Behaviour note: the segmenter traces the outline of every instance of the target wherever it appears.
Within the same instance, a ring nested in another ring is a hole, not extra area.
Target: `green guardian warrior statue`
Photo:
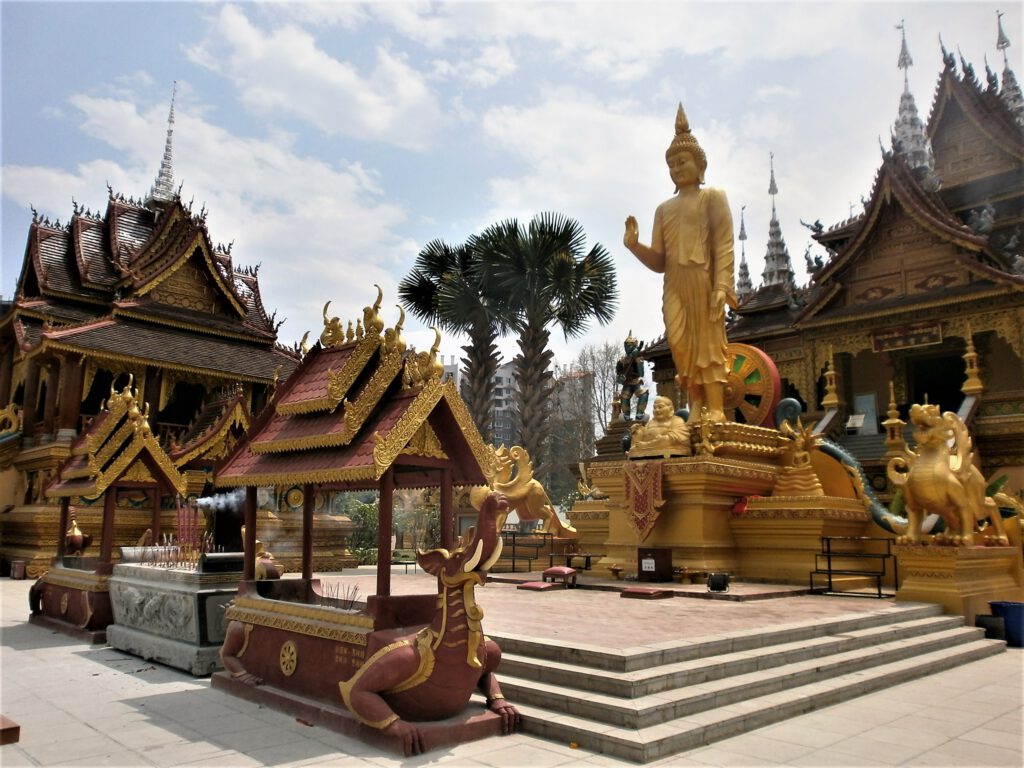
[[[627,422],[631,420],[631,402],[635,397],[636,403],[635,421],[643,421],[649,396],[649,392],[644,385],[644,365],[641,353],[643,344],[635,339],[630,332],[624,343],[625,354],[617,361],[616,368],[617,381],[621,386],[619,399],[620,403],[620,411],[622,419]]]

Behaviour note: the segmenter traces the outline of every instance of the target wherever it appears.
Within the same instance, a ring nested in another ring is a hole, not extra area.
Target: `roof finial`
[[[901,31],[901,48],[898,60],[898,68],[903,69],[904,71],[905,87],[908,87],[908,71],[913,63],[907,44],[905,30],[905,20],[902,18],[899,24],[895,28]]]
[[[778,190],[774,174],[774,167],[773,165],[774,153],[770,151],[770,183],[768,192],[772,197],[772,205],[773,217],[775,213],[775,197],[778,193]]]
[[[1004,12],[997,10],[997,21],[998,33],[996,47],[999,50],[1003,51],[1004,60],[1004,64],[1008,66],[1008,58],[1006,52],[1006,48],[1010,47],[1010,42],[1008,38],[1005,34],[1001,24],[1001,19],[1004,14]]]
[[[174,199],[172,162],[173,158],[172,143],[174,120],[174,109],[177,84],[174,80],[168,123],[167,134],[163,156],[155,183],[150,192],[147,204],[154,201],[169,202]]]

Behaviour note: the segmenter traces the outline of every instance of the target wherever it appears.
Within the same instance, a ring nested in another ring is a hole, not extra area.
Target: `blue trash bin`
[[[989,605],[993,615],[1004,619],[1005,636],[1008,646],[1017,648],[1024,647],[1024,603],[1011,601],[990,601]]]

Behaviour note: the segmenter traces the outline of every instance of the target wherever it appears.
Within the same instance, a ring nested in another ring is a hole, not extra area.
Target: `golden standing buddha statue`
[[[676,186],[676,194],[658,206],[655,213],[651,246],[639,242],[637,220],[631,215],[625,221],[624,245],[650,270],[664,274],[663,311],[667,339],[676,369],[679,389],[688,395],[691,423],[699,420],[702,408],[706,407],[711,421],[726,421],[723,406],[725,384],[727,379],[726,360],[725,305],[736,307],[733,272],[733,223],[725,193],[717,189],[701,187],[707,164],[706,156],[690,129],[686,116],[680,103],[677,113],[674,138],[665,155],[670,175]]]

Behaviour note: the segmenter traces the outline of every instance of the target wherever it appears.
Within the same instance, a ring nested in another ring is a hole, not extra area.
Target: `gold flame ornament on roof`
[[[435,333],[435,342],[429,352],[412,352],[406,360],[403,378],[403,387],[407,389],[426,386],[427,384],[440,382],[444,372],[443,362],[437,357],[440,348],[441,336],[440,331],[434,326],[430,327]]]
[[[375,335],[379,336],[384,329],[384,322],[379,313],[383,297],[383,292],[380,286],[375,284],[378,291],[377,299],[372,306],[364,307],[362,317],[357,319],[353,329],[353,322],[349,319],[346,330],[338,316],[328,317],[329,301],[325,304],[323,310],[323,316],[324,328],[320,336],[321,345],[326,348],[334,347],[362,339],[368,335]]]

